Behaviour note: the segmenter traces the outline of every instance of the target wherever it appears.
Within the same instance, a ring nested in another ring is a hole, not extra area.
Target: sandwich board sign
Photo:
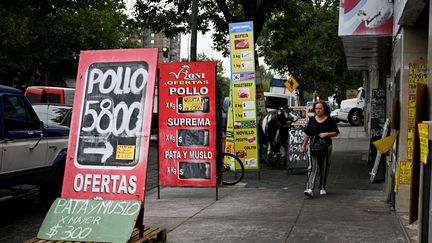
[[[152,113],[158,50],[154,49],[140,49],[81,51],[80,57],[67,157],[62,193],[62,198],[55,201],[45,219],[38,235],[41,239],[117,242],[120,237],[128,239],[144,201],[151,119]],[[122,215],[133,227],[126,227],[126,223],[119,219]]]
[[[64,198],[57,198],[47,214],[37,236],[40,239],[95,242],[127,242],[130,237],[134,227],[137,216],[141,208],[141,202],[138,200],[92,200]]]
[[[184,62],[182,63],[164,63],[159,65],[159,147],[164,149],[159,151],[159,184],[165,186],[216,186],[216,98],[216,62]]]

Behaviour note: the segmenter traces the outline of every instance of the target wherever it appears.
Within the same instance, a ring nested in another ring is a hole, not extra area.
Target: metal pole
[[[189,35],[187,39],[187,50],[188,54],[187,61],[190,62],[191,60],[190,46],[191,42],[191,35]]]
[[[196,61],[197,55],[197,25],[198,5],[198,0],[192,0],[192,8],[191,27],[191,46],[190,55],[191,53],[190,61],[192,62]]]

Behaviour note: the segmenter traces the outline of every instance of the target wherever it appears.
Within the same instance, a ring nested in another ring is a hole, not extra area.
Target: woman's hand
[[[318,135],[322,138],[324,138],[328,136],[328,133],[321,133]]]
[[[306,146],[304,145],[302,145],[300,149],[300,152],[303,156],[305,154],[306,150]]]

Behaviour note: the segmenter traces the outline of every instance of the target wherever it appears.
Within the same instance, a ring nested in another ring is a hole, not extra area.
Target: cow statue
[[[288,131],[291,123],[297,121],[298,117],[296,115],[289,106],[285,106],[274,110],[270,112],[263,118],[261,122],[261,126],[264,137],[263,141],[266,148],[267,165],[271,166],[275,168],[279,167],[283,167],[286,163],[287,150],[288,140]]]

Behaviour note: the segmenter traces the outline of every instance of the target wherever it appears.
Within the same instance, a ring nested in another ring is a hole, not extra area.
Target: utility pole
[[[197,55],[197,25],[198,5],[198,0],[192,0],[192,8],[191,27],[191,42],[190,49],[191,47],[190,54],[190,61],[192,62],[196,61]]]

